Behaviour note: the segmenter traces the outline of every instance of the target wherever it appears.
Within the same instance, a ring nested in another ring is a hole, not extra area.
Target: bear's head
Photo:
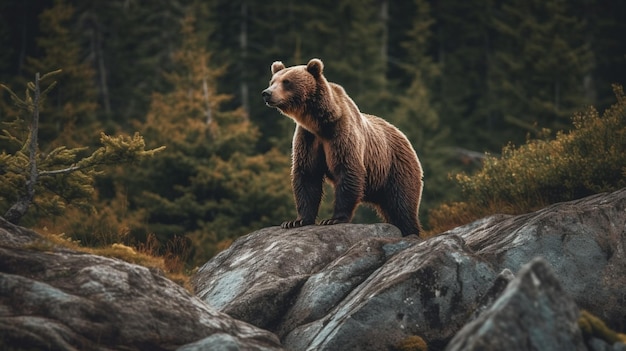
[[[267,106],[276,108],[284,114],[296,119],[304,115],[308,105],[315,102],[316,97],[319,97],[320,89],[323,89],[327,82],[323,76],[323,62],[319,59],[311,59],[307,65],[299,65],[286,68],[282,62],[278,61],[274,62],[271,66],[272,76],[269,87],[262,92],[263,98]]]

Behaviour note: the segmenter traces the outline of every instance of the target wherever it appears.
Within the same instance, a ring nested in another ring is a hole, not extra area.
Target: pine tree
[[[512,133],[503,133],[509,140],[521,142],[527,131],[536,132],[544,128],[560,130],[568,127],[569,118],[575,111],[592,102],[585,100],[583,81],[586,75],[591,72],[593,56],[585,39],[587,31],[585,22],[573,15],[567,2],[560,0],[534,1],[518,1],[513,4],[503,4],[499,16],[494,18],[494,28],[497,32],[492,72],[489,81],[489,88],[496,97],[493,102],[497,116],[520,130],[516,136]],[[502,129],[514,129],[503,124]]]
[[[568,2],[571,12],[577,17],[581,18],[587,25],[585,29],[585,40],[594,55],[593,60],[594,64],[593,71],[584,77],[584,90],[586,99],[593,100],[598,108],[606,108],[613,103],[612,84],[626,84],[626,41],[622,33],[626,32],[626,21],[622,20],[626,12],[626,2],[618,1],[609,2],[592,0],[593,1],[577,0]]]
[[[36,41],[43,54],[41,57],[28,56],[26,67],[28,72],[33,75],[37,72],[46,72],[63,68],[63,73],[58,77],[60,85],[47,99],[44,109],[47,117],[40,126],[40,135],[43,149],[61,146],[74,147],[87,144],[97,138],[97,122],[95,116],[97,105],[96,92],[94,82],[94,71],[90,64],[84,60],[82,49],[76,36],[71,27],[75,14],[75,8],[62,0],[55,0],[53,7],[42,12],[40,16],[40,27],[42,34]]]
[[[411,28],[407,33],[407,40],[403,41],[402,45],[405,51],[405,61],[398,63],[401,68],[411,79],[405,93],[398,95],[399,102],[398,107],[393,115],[400,129],[414,138],[414,142],[424,145],[430,134],[427,130],[436,130],[439,126],[439,118],[433,102],[432,92],[440,75],[440,67],[427,52],[431,43],[433,20],[430,11],[430,6],[425,0],[415,0],[416,8],[416,14]]]
[[[307,40],[302,42],[302,51],[306,62],[310,57],[317,56],[326,62],[325,74],[329,80],[342,85],[363,112],[379,115],[384,115],[387,110],[389,94],[386,90],[386,53],[385,38],[386,18],[381,18],[381,3],[377,1],[340,0],[334,1],[316,2],[307,15],[301,15],[315,20],[305,22],[304,35],[308,35]]]
[[[185,8],[190,0],[117,1],[104,0],[78,1],[76,5],[80,12],[78,27],[83,31],[82,43],[94,59],[93,67],[97,67],[98,89],[103,109],[110,105],[111,113],[104,113],[109,128],[113,129],[119,126],[125,130],[132,130],[134,121],[142,122],[150,105],[152,92],[165,92],[169,87],[162,74],[172,68],[172,54],[178,44],[178,35]]]
[[[325,73],[330,80],[343,85],[364,112],[383,115],[388,110],[389,100],[386,83],[385,26],[388,20],[382,17],[384,3],[369,0],[364,2],[351,0],[307,2],[272,0],[256,2],[242,0],[234,1],[215,0],[215,9],[221,16],[214,16],[218,30],[211,35],[212,42],[219,43],[216,53],[218,60],[233,63],[221,80],[225,89],[235,95],[229,106],[245,106],[247,101],[250,119],[257,125],[263,136],[259,141],[259,150],[266,150],[272,147],[289,148],[294,125],[287,119],[278,116],[264,105],[260,97],[260,92],[267,87],[270,77],[269,67],[273,61],[282,60],[287,66],[304,64],[314,57],[321,58],[326,64]],[[249,94],[247,100],[241,93],[244,83]],[[239,40],[245,35],[245,44]]]
[[[493,137],[498,135],[488,108],[492,100],[487,89],[487,73],[492,47],[492,34],[489,27],[490,17],[493,11],[493,0],[466,1],[462,0],[447,0],[433,3],[433,11],[436,22],[434,29],[437,47],[433,54],[441,68],[441,76],[437,89],[433,91],[439,103],[437,107],[442,124],[452,126],[451,136],[455,145],[464,148],[481,151],[500,148],[501,142]]]
[[[8,68],[11,56],[14,54],[14,50],[11,46],[11,41],[10,34],[11,29],[7,23],[6,15],[9,13],[10,5],[4,2],[0,5],[0,46],[4,48],[0,53],[0,79],[6,73]]]
[[[442,201],[449,189],[446,170],[450,166],[445,164],[452,157],[451,148],[446,146],[449,142],[449,128],[441,124],[434,99],[432,94],[440,77],[440,67],[429,54],[429,49],[432,44],[432,30],[434,23],[429,3],[424,0],[414,0],[416,12],[411,28],[407,33],[406,40],[401,43],[405,51],[405,61],[398,63],[400,67],[411,80],[405,91],[398,94],[396,107],[391,115],[390,120],[407,135],[417,152],[423,167],[427,186],[423,191],[422,214],[424,218],[427,211],[437,200]]]
[[[266,154],[254,155],[254,146],[259,136],[258,131],[247,119],[242,109],[223,110],[221,106],[229,97],[217,91],[217,81],[225,68],[213,66],[211,53],[205,49],[203,34],[196,31],[194,15],[189,14],[182,23],[181,47],[174,52],[175,70],[167,73],[166,78],[173,88],[166,94],[154,93],[144,128],[145,136],[157,143],[165,143],[168,148],[163,156],[146,165],[141,172],[127,175],[128,189],[139,188],[144,191],[130,194],[132,203],[148,212],[149,231],[155,233],[161,242],[166,242],[176,236],[184,235],[196,242],[195,257],[199,260],[208,258],[218,250],[218,245],[259,227],[280,223],[291,211],[291,194],[289,184],[289,157],[274,150]],[[139,180],[148,186],[139,186]]]
[[[270,0],[262,2],[244,0],[228,1],[222,0],[208,1],[209,13],[204,17],[214,24],[216,29],[209,37],[209,44],[213,54],[214,62],[228,64],[227,69],[220,78],[220,86],[233,97],[223,107],[233,109],[242,107],[252,123],[257,126],[263,137],[258,139],[256,147],[261,151],[266,151],[274,147],[289,148],[293,127],[289,120],[275,115],[266,107],[261,98],[260,92],[267,87],[270,77],[270,66],[273,61],[281,60],[288,64],[303,63],[299,60],[294,60],[298,45],[298,38],[301,34],[300,28],[303,22],[295,15],[296,8],[307,5],[293,1]]]
[[[29,82],[23,99],[5,85],[0,86],[8,92],[15,104],[24,114],[24,118],[7,123],[2,130],[2,138],[15,145],[15,151],[8,153],[4,150],[0,154],[0,205],[7,221],[18,223],[27,213],[33,203],[41,211],[40,215],[59,215],[68,204],[91,209],[94,177],[97,173],[99,166],[134,162],[153,155],[163,148],[145,151],[143,138],[137,134],[132,137],[113,137],[101,134],[100,141],[103,146],[94,151],[91,155],[85,156],[86,147],[70,148],[61,145],[47,153],[42,153],[39,149],[40,112],[42,103],[55,86],[55,81],[44,89],[40,82],[61,72],[56,71],[41,76],[37,72],[34,82]]]

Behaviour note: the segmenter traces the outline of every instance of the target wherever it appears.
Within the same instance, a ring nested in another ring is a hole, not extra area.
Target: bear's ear
[[[285,68],[285,65],[280,61],[274,61],[271,66],[271,70],[272,74],[274,74],[279,71]]]
[[[323,63],[320,59],[314,58],[309,61],[307,65],[307,71],[317,78],[321,76],[324,67]]]

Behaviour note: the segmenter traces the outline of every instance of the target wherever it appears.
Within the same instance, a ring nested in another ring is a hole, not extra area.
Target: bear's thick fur
[[[328,82],[323,74],[324,63],[318,59],[311,59],[308,64],[286,68],[282,62],[274,62],[271,66],[272,77],[268,88],[262,92],[265,103],[291,118],[297,123],[293,141],[292,160],[292,183],[298,216],[296,220],[281,223],[284,229],[314,224],[322,197],[324,179],[328,179],[335,187],[335,199],[333,217],[319,222],[324,225],[350,222],[358,204],[363,201],[374,205],[383,218],[400,229],[404,235],[419,234],[421,229],[418,218],[418,212],[423,186],[421,165],[415,152],[405,135],[396,128],[381,118],[361,113],[357,106],[340,85]]]

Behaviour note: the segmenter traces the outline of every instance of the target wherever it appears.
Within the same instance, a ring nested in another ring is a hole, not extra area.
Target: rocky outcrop
[[[284,344],[291,349],[338,350],[386,350],[391,348],[399,341],[414,335],[418,335],[429,341],[431,345],[441,344],[452,336],[464,323],[483,293],[497,275],[487,263],[472,255],[458,236],[447,236],[433,239],[403,250],[389,259],[362,284],[348,295],[329,313],[318,321],[298,327],[285,337]]]
[[[625,350],[625,336],[610,330],[626,330],[626,306],[623,293],[626,287],[626,190],[555,205],[523,216],[494,215],[423,241],[415,236],[402,237],[398,229],[388,224],[315,226],[286,230],[276,227],[262,229],[241,238],[198,270],[192,281],[196,297],[155,271],[118,260],[63,249],[44,241],[35,233],[0,220],[0,349],[19,350],[293,350],[420,350],[427,344],[429,350],[526,350],[530,349]],[[579,310],[585,310],[584,318],[578,319]]]
[[[282,350],[277,337],[271,333],[235,319],[208,307],[205,303],[159,273],[140,266],[113,259],[57,248],[43,240],[35,233],[0,220],[0,350],[175,350],[179,347],[183,350]]]
[[[460,235],[475,253],[489,261],[495,269],[500,270],[507,268],[515,272],[535,257],[543,257],[554,269],[565,291],[572,296],[580,308],[590,311],[604,320],[609,321],[609,326],[622,330],[626,330],[626,306],[623,292],[626,285],[626,189],[609,194],[601,194],[570,202],[556,204],[533,213],[519,216],[487,218],[472,225],[455,229],[446,233]]]
[[[295,229],[265,228],[236,241],[233,246],[201,267],[193,281],[197,295],[210,305],[237,318],[277,333],[286,349],[294,350],[392,350],[418,337],[426,341],[430,350],[443,349],[464,325],[489,313],[497,320],[499,315],[492,312],[492,307],[517,284],[519,297],[508,301],[507,306],[518,306],[520,301],[531,301],[527,296],[556,296],[559,290],[562,299],[571,298],[577,308],[585,309],[605,320],[613,329],[624,330],[626,326],[626,306],[623,302],[626,272],[626,189],[610,194],[602,194],[571,202],[554,205],[540,211],[520,216],[492,216],[424,241],[414,237],[403,238],[383,225],[354,225],[314,226]],[[549,292],[527,290],[528,277],[519,270],[537,257],[542,257],[547,268],[532,273]],[[561,306],[554,306],[560,326],[571,326],[572,310]],[[580,346],[579,334],[571,330],[566,332],[572,345]],[[519,325],[523,328],[542,321],[536,320]],[[457,349],[472,350],[471,342]],[[544,318],[546,314],[538,313],[532,318]],[[507,336],[494,330],[494,336]]]

